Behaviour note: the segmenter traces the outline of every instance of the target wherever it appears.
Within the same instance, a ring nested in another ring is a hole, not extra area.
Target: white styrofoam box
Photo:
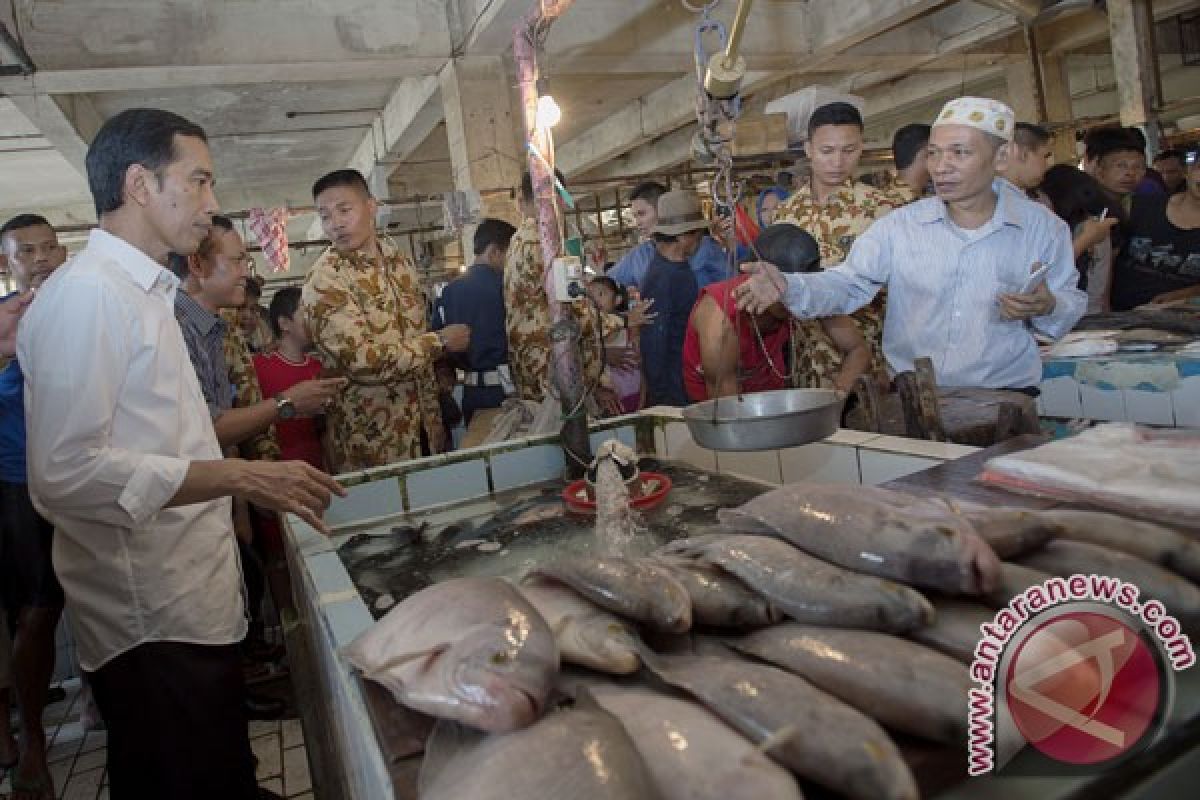
[[[409,510],[413,511],[467,498],[487,496],[489,492],[487,478],[486,462],[480,458],[464,462],[449,464],[409,473],[405,479]]]
[[[744,477],[777,485],[781,484],[781,472],[779,450],[768,450],[764,451],[742,452],[716,452],[717,471],[722,474]]]
[[[875,450],[934,459],[941,461],[953,460],[976,452],[979,448],[961,444],[883,435],[861,445],[860,449]]]
[[[490,456],[493,485],[496,492],[550,480],[558,480],[562,478],[565,466],[565,457],[562,448],[556,444],[532,446],[496,454]]]
[[[1134,422],[1153,425],[1170,426],[1175,426],[1175,414],[1171,394],[1167,392],[1136,389],[1124,389],[1127,420]]]
[[[779,450],[782,483],[790,483],[805,480],[825,482],[858,484],[862,482],[856,448],[848,445],[831,444],[828,439],[822,442]]]
[[[670,422],[665,425],[667,450],[667,457],[672,460],[681,461],[701,469],[712,471],[716,471],[716,459],[714,451],[699,447],[694,441],[685,423],[681,422]]]
[[[1081,416],[1089,420],[1120,421],[1126,420],[1125,395],[1123,390],[1113,388],[1109,389],[1104,389],[1088,384],[1080,384],[1080,393],[1082,412]]]
[[[1190,376],[1184,378],[1176,389],[1171,392],[1172,401],[1174,406],[1175,424],[1179,427],[1200,428],[1200,376]]]
[[[863,448],[858,450],[859,467],[863,485],[877,485],[924,470],[942,463],[939,459],[929,458]]]
[[[387,477],[352,486],[347,488],[347,496],[343,498],[334,497],[324,516],[325,522],[330,525],[398,514],[404,511],[398,480],[394,477]]]
[[[1049,417],[1070,418],[1078,418],[1083,416],[1082,404],[1079,383],[1072,377],[1064,376],[1045,380],[1040,385],[1041,392],[1039,413]]]

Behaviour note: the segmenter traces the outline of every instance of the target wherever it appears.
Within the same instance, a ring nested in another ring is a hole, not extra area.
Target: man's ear
[[[997,148],[994,158],[994,167],[999,170],[1016,161],[1015,145],[1010,142],[1005,142]]]
[[[187,257],[189,275],[193,276],[199,279],[207,278],[211,270],[204,260],[197,254],[192,254]]]
[[[144,207],[148,204],[151,191],[159,189],[157,176],[141,164],[135,164],[129,166],[126,170],[123,183],[123,192],[125,199]],[[151,181],[155,182],[154,186],[149,185]]]

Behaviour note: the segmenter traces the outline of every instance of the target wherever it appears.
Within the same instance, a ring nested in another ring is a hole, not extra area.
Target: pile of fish
[[[848,798],[906,800],[919,797],[918,784],[894,737],[900,735],[961,749],[966,743],[968,668],[982,625],[1016,594],[1055,575],[1104,574],[1132,581],[1191,629],[1200,624],[1200,542],[1185,532],[1102,513],[976,507],[940,497],[920,497],[881,488],[800,483],[767,492],[739,507],[717,512],[725,533],[671,541],[650,557],[576,556],[537,566],[517,584],[501,578],[464,577],[443,581],[407,597],[346,649],[345,656],[364,676],[385,686],[401,704],[438,719],[421,769],[422,798],[800,798],[802,781]]]

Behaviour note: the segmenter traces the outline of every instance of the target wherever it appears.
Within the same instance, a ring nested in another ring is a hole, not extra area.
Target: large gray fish
[[[553,712],[525,729],[503,734],[484,735],[441,721],[428,741],[419,779],[419,797],[423,800],[561,800],[565,798],[585,798],[589,800],[657,800],[660,796],[636,747],[618,720],[600,707],[579,707]]]
[[[662,555],[657,559],[670,569],[687,591],[691,599],[694,624],[721,627],[751,628],[772,624],[783,618],[782,612],[763,596],[755,592],[729,573],[709,564],[687,558]]]
[[[664,800],[799,800],[802,796],[794,778],[747,739],[702,705],[645,688],[608,685],[587,688],[600,706],[618,718],[638,748]]]
[[[1001,564],[1000,581],[994,590],[981,598],[983,602],[993,608],[999,609],[1005,606],[1015,597],[1034,585],[1041,584],[1052,577],[1049,573],[1038,570],[1014,562],[1006,561]]]
[[[1043,512],[1013,508],[985,508],[964,510],[960,514],[1001,560],[1009,559],[1040,547],[1060,532],[1061,528],[1055,520],[1046,517]]]
[[[1069,540],[1056,540],[1048,543],[1040,550],[1030,553],[1019,559],[1020,563],[1064,578],[1074,574],[1110,576],[1132,584],[1138,588],[1142,597],[1157,599],[1166,607],[1167,611],[1187,627],[1194,629],[1200,627],[1200,588],[1181,577],[1150,562],[1125,553],[1088,543]]]
[[[966,519],[944,504],[877,487],[799,482],[766,492],[737,508],[718,511],[718,518],[729,531],[767,534],[782,537],[805,552],[846,568],[914,585],[954,593],[979,594],[992,589],[998,581],[999,560]]]
[[[882,633],[784,623],[729,641],[732,647],[802,676],[820,688],[891,728],[941,742],[965,747],[970,679],[966,666],[923,645]]]
[[[670,542],[660,550],[661,554],[684,556],[715,565],[734,575],[791,618],[806,622],[904,632],[932,622],[933,610],[927,600],[914,590],[888,580],[847,570],[807,554],[779,539],[756,535],[710,535]]]
[[[933,624],[913,631],[908,635],[913,639],[967,664],[973,660],[975,648],[982,636],[980,626],[994,620],[996,612],[982,605],[948,598],[937,598],[932,601],[936,614]]]
[[[554,633],[563,661],[614,674],[629,674],[637,671],[640,666],[636,631],[625,621],[591,603],[569,587],[558,583],[534,583],[521,586],[520,591],[546,621]]]
[[[660,656],[642,655],[647,666],[665,682],[685,690],[795,773],[851,798],[877,800],[911,800],[918,796],[914,778],[887,733],[872,719],[787,671],[733,657],[693,656]]]
[[[631,619],[646,623],[657,630],[673,633],[689,631],[692,621],[690,596],[685,588],[666,567],[649,559],[637,560],[621,557],[570,558],[537,567],[528,574],[532,577],[550,578],[566,584],[597,605]]]
[[[541,714],[560,663],[553,633],[538,612],[507,582],[498,578],[465,577],[442,582],[410,595],[345,648],[345,658],[366,677],[387,687],[399,703],[432,716],[454,720],[488,731],[508,731],[528,725]]]
[[[1069,510],[1052,510],[1041,513],[1056,523],[1060,528],[1059,537],[1101,546],[1127,553],[1160,565],[1181,575],[1196,583],[1200,583],[1200,541],[1176,530],[1155,523],[1147,522],[1109,513]]]

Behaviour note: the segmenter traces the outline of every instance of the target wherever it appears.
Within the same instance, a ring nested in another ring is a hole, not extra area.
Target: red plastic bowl
[[[639,475],[643,488],[642,496],[631,500],[631,507],[638,510],[648,510],[656,507],[664,501],[672,487],[671,479],[664,474],[653,472],[643,472]],[[563,490],[562,496],[568,510],[575,513],[592,514],[596,512],[596,503],[588,497],[587,490],[588,486],[585,480],[581,479],[572,482]],[[647,491],[647,485],[656,483],[657,484]]]

